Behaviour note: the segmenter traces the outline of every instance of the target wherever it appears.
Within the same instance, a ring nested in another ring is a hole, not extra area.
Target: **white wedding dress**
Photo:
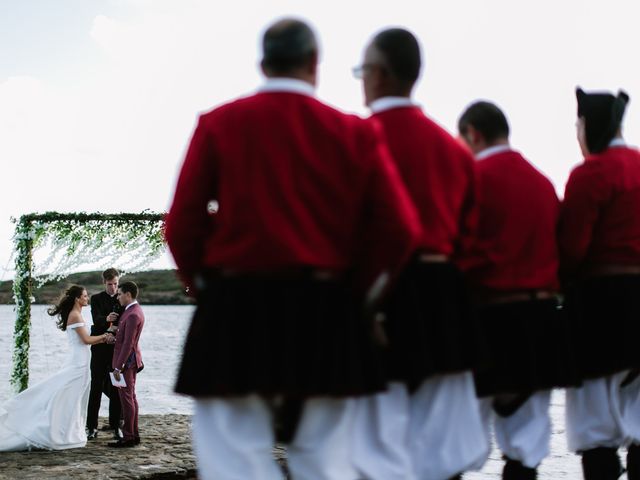
[[[66,332],[70,346],[70,354],[64,366],[52,376],[25,390],[0,407],[0,451],[16,451],[29,450],[33,448],[59,450],[86,446],[87,439],[85,429],[90,383],[90,352],[89,345],[84,344],[75,329],[86,328],[84,323],[77,323],[68,326]]]

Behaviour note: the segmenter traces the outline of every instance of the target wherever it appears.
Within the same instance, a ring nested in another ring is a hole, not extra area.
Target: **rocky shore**
[[[139,420],[140,424],[141,444],[137,447],[125,449],[113,449],[106,444],[114,440],[109,432],[100,432],[97,439],[90,441],[85,448],[57,451],[0,452],[0,480],[112,480],[142,480],[197,480],[195,459],[191,449],[190,430],[190,415],[142,415]],[[273,452],[277,460],[283,465],[285,459],[284,448],[276,447]],[[101,424],[105,424],[107,419],[101,419]]]
[[[109,432],[100,432],[98,438],[89,442],[85,448],[73,449],[61,451],[40,451],[0,453],[0,479],[14,480],[41,479],[61,480],[88,479],[98,480],[117,479],[196,479],[195,460],[191,449],[189,424],[191,418],[186,415],[146,415],[140,417],[141,444],[135,448],[125,449],[114,449],[106,445],[114,439]]]
[[[144,305],[182,305],[193,304],[194,300],[186,295],[185,290],[177,276],[175,270],[153,270],[123,275],[121,281],[130,280],[136,282],[140,289],[139,302]],[[58,281],[50,281],[39,287],[34,288],[33,295],[35,304],[50,305],[58,299],[61,293],[71,284],[78,284],[84,286],[91,295],[104,290],[100,271],[69,274],[71,275]],[[14,304],[12,286],[12,280],[0,282],[0,305]]]

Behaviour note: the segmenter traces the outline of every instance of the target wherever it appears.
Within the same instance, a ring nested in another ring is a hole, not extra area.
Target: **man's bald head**
[[[318,46],[314,32],[306,23],[295,19],[282,19],[273,24],[265,31],[262,42],[263,58],[261,63],[263,70],[267,76],[290,76],[300,71],[308,70],[311,66],[314,73],[318,55]]]

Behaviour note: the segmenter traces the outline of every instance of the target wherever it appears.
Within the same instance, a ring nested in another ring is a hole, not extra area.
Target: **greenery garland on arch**
[[[130,273],[143,268],[161,255],[164,250],[164,214],[144,211],[138,214],[130,213],[107,214],[97,213],[67,213],[49,212],[41,214],[31,213],[12,220],[16,225],[14,237],[15,259],[15,275],[13,286],[16,316],[14,331],[13,371],[11,377],[11,383],[16,393],[28,388],[29,372],[29,337],[34,283],[41,284],[50,280],[62,278],[82,264],[91,264],[106,268],[117,264],[122,270]],[[33,251],[48,245],[50,252],[48,258],[38,266],[34,263]]]

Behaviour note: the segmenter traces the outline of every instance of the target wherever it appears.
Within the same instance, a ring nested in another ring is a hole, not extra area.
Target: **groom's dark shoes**
[[[125,440],[123,439],[119,440],[116,442],[112,442],[108,443],[109,448],[110,447],[117,448],[128,448],[133,447],[139,444],[140,442],[139,438],[137,439],[129,439]]]
[[[104,431],[107,432],[111,431],[113,433],[113,437],[115,440],[119,440],[123,439],[123,435],[122,431],[120,427],[115,428],[109,425],[107,425],[100,428],[100,431]],[[96,436],[98,432],[96,430]]]
[[[87,432],[87,439],[89,440],[93,440],[97,438],[98,434],[98,430],[95,428],[91,429],[88,429]]]

